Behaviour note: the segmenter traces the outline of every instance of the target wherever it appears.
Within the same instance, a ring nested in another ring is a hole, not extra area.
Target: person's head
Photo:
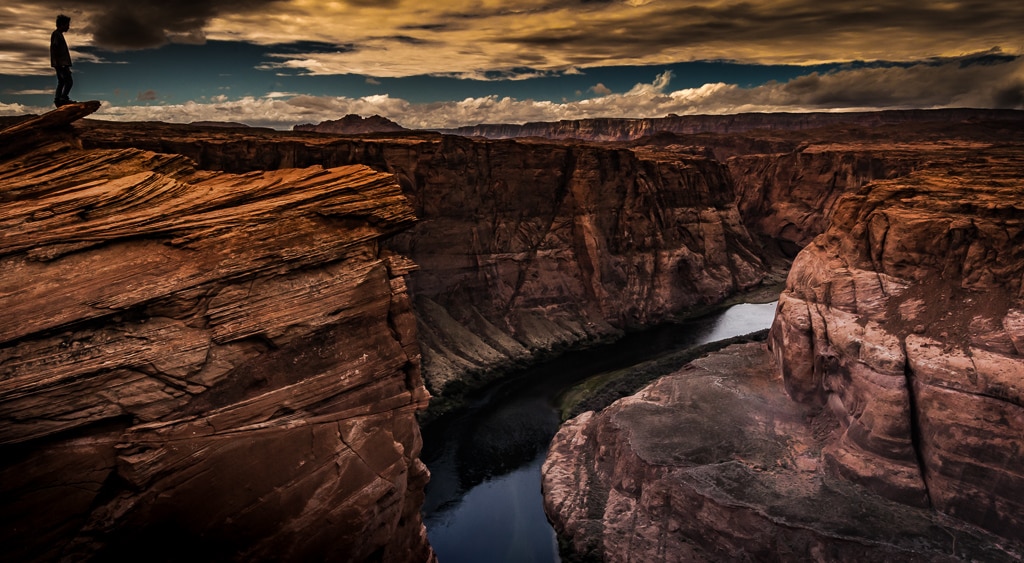
[[[56,17],[56,26],[59,30],[66,31],[68,30],[70,26],[71,18],[63,14],[61,14]]]

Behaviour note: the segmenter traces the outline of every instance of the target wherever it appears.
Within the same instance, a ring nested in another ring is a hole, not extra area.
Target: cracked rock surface
[[[1024,324],[1024,188],[1019,148],[997,146],[966,151],[947,150],[922,169],[898,179],[874,182],[840,200],[829,229],[803,250],[795,262],[780,303],[770,340],[791,395],[804,403],[826,405],[841,423],[842,433],[824,452],[832,471],[888,497],[953,515],[1008,537],[1024,536],[1024,461],[1021,446],[1024,436]]]
[[[420,377],[415,325],[404,277],[415,266],[406,258],[383,249],[381,242],[413,224],[413,212],[394,177],[363,166],[295,168],[236,174],[197,170],[188,158],[132,148],[83,149],[71,124],[91,107],[75,103],[0,132],[0,272],[0,522],[0,541],[9,560],[356,560],[423,561],[433,557],[418,513],[428,472],[418,459],[421,442],[415,414],[429,399]]]
[[[596,413],[590,411],[564,424],[554,439],[542,469],[545,509],[563,541],[565,559],[571,561],[908,561],[1017,561],[1020,555],[1005,540],[942,514],[890,500],[824,470],[822,453],[840,432],[830,410],[792,401],[786,394],[770,354],[763,343],[735,345],[701,359]]]
[[[1021,560],[1024,531],[1024,401],[1024,161],[1019,128],[962,123],[931,130],[817,131],[791,153],[734,156],[729,163],[740,193],[740,207],[751,228],[804,247],[795,257],[765,349],[752,344],[713,354],[598,413],[587,413],[566,423],[554,440],[544,470],[545,509],[565,543],[567,557],[613,561],[660,560],[892,561]]]

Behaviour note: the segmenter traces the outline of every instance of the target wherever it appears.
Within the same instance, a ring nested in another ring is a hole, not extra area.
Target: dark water
[[[615,343],[595,349],[569,353],[555,360],[529,370],[494,387],[459,414],[435,422],[424,429],[424,449],[421,457],[432,473],[426,492],[423,514],[431,543],[441,563],[478,562],[538,563],[559,561],[556,537],[543,512],[540,468],[550,441],[560,425],[555,399],[565,390],[590,377],[630,366],[668,353],[769,328],[777,304],[737,304],[724,312],[685,323],[630,335]]]

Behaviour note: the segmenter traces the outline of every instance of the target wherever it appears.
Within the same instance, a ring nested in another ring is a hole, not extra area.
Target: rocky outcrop
[[[722,115],[672,115],[662,118],[630,119],[600,118],[551,122],[534,122],[522,124],[484,124],[451,129],[437,130],[443,133],[486,138],[513,138],[532,137],[552,139],[572,139],[590,141],[630,141],[661,133],[688,135],[703,133],[734,134],[756,131],[792,131],[839,127],[850,124],[869,127],[897,124],[911,124],[915,127],[930,122],[948,125],[952,123],[981,119],[1007,119],[1019,122],[1024,121],[1024,112],[1016,110],[941,109],[937,110],[898,110],[873,112],[823,113],[753,113]]]
[[[599,413],[587,413],[565,425],[554,440],[544,472],[546,510],[564,540],[568,556],[609,560],[826,560],[1019,560],[1022,556],[1021,456],[1024,376],[1024,192],[1021,130],[994,123],[969,128],[837,131],[831,141],[818,132],[806,135],[794,151],[771,154],[734,153],[728,158],[744,219],[751,218],[751,231],[806,245],[793,264],[769,339],[771,359],[761,349],[739,348],[702,360]]]
[[[427,383],[433,394],[453,397],[503,369],[558,350],[615,336],[626,329],[654,324],[760,283],[768,269],[738,214],[733,187],[724,165],[686,149],[643,145],[638,147],[477,140],[421,134],[379,139],[334,138],[310,135],[239,132],[221,136],[165,126],[154,136],[123,126],[98,124],[85,134],[90,146],[137,146],[189,155],[206,168],[240,172],[254,168],[364,163],[396,175],[419,218],[415,227],[393,238],[389,247],[412,258],[420,267],[412,276]]]
[[[771,357],[762,343],[737,345],[694,362],[599,413],[588,412],[564,424],[553,441],[542,469],[545,509],[562,539],[566,560],[633,561],[960,561],[1015,561],[1021,555],[996,537],[933,512],[886,499],[821,470],[822,450],[830,445],[836,423],[830,412],[787,398]]]
[[[197,171],[186,157],[131,148],[83,150],[67,125],[75,104],[48,115],[0,132],[0,147],[20,146],[0,159],[0,342],[0,533],[6,560],[229,560],[262,561],[356,560],[423,561],[432,557],[419,514],[427,472],[417,458],[421,443],[415,414],[429,399],[421,380],[414,318],[405,281],[412,262],[383,248],[383,241],[413,224],[414,213],[393,177],[362,166],[301,168],[239,174]]]
[[[1024,536],[1024,505],[1020,502],[1024,476],[1020,445],[1024,430],[1024,403],[1019,390],[1024,389],[1024,290],[1024,174],[1018,146],[951,147],[920,170],[898,180],[875,182],[839,201],[830,228],[802,252],[793,266],[770,339],[790,394],[799,401],[826,406],[842,424],[842,434],[823,453],[831,471],[881,494],[911,504],[929,506],[1011,538]]]
[[[759,132],[741,136],[705,136],[698,139],[719,159],[727,163],[737,191],[737,202],[743,221],[750,231],[778,242],[792,257],[828,227],[840,197],[876,180],[894,180],[926,167],[954,152],[970,160],[970,152],[995,145],[1020,142],[1024,113],[1013,120],[1014,112],[977,112],[974,118],[939,124],[928,120],[872,127],[850,124],[812,131],[796,132]]]
[[[805,146],[789,153],[738,156],[728,160],[730,171],[739,190],[738,205],[745,222],[752,230],[777,241],[793,256],[826,228],[841,196],[877,179],[896,178],[907,174],[933,155],[931,151],[919,146],[888,147],[883,144],[863,146],[828,143]]]
[[[408,131],[409,130],[388,119],[378,115],[374,115],[366,118],[355,114],[349,114],[340,119],[324,121],[317,124],[300,124],[293,127],[294,131],[302,131],[344,135]]]

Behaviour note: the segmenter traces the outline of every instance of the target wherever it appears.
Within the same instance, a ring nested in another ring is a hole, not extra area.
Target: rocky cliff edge
[[[834,210],[819,217],[830,226],[799,253],[790,273],[766,347],[755,344],[730,349],[695,363],[598,413],[587,413],[566,423],[554,439],[544,469],[545,508],[571,556],[604,560],[715,561],[1020,561],[1024,528],[1022,443],[1024,439],[1024,169],[1019,139],[981,143],[948,140],[922,147],[906,170],[891,179],[886,173],[833,199]],[[885,139],[872,143],[871,151],[890,151],[898,159],[909,147],[887,147]],[[824,201],[826,182],[817,197]]]
[[[787,391],[798,401],[826,406],[840,422],[841,434],[823,453],[830,470],[885,496],[937,510],[977,524],[1008,537],[1024,537],[1024,458],[1021,450],[1024,428],[1024,190],[1019,147],[1006,146],[947,151],[947,156],[901,179],[876,182],[840,200],[830,228],[798,256],[783,294],[771,335],[772,348],[784,375]]]
[[[70,123],[97,107],[77,103],[0,131],[0,310],[0,537],[8,560],[122,560],[127,556],[175,560],[426,560],[432,556],[419,515],[427,472],[417,458],[421,442],[414,414],[429,398],[421,382],[415,324],[403,276],[415,267],[404,257],[382,250],[381,241],[413,224],[413,212],[394,178],[363,166],[317,167],[236,174],[197,171],[186,157],[128,148],[83,150]]]

